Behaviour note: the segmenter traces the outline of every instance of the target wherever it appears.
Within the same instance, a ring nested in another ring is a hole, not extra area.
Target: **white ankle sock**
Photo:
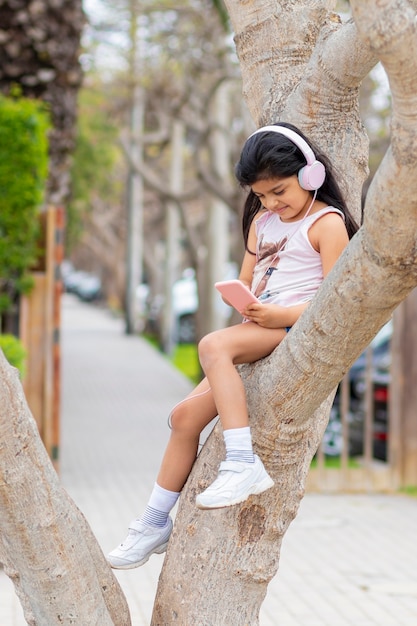
[[[253,463],[255,459],[253,451],[250,427],[246,427],[223,430],[223,433],[226,450],[226,460],[240,461],[245,462]]]
[[[177,502],[180,492],[175,492],[164,489],[156,483],[155,484],[146,508],[140,519],[140,521],[149,526],[158,527],[163,527],[166,525],[169,513]]]

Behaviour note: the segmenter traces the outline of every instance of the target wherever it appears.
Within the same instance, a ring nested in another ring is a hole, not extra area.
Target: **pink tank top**
[[[344,220],[344,215],[340,210],[333,207],[326,207],[302,220],[288,223],[281,221],[280,217],[275,213],[267,211],[258,218],[255,224],[257,237],[256,263],[254,271],[251,289],[261,302],[278,304],[284,306],[291,306],[303,303],[312,299],[323,280],[323,273],[320,254],[314,249],[309,240],[308,235],[309,229],[319,218],[328,213],[338,213]]]

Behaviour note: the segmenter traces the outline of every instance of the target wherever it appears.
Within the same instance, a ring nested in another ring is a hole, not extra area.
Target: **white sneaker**
[[[259,494],[268,489],[274,485],[273,481],[266,471],[259,457],[255,454],[255,462],[251,463],[236,461],[223,461],[220,465],[219,474],[215,481],[203,492],[196,497],[196,506],[201,509],[211,509],[227,507],[245,501],[250,495]]]
[[[108,554],[107,560],[113,569],[130,569],[138,567],[147,562],[149,558],[153,553],[160,554],[166,551],[169,539],[172,531],[173,525],[171,517],[169,517],[165,527],[161,528],[147,526],[138,520],[134,520],[130,525],[129,530],[134,532],[130,532],[124,541],[116,548]]]

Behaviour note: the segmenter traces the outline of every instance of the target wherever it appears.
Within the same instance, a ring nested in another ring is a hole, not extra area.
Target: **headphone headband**
[[[293,142],[301,151],[305,157],[308,165],[311,165],[316,159],[313,151],[304,139],[293,130],[282,126],[268,125],[258,129],[251,134],[248,139],[257,134],[263,132],[275,132],[285,136]]]
[[[300,169],[298,176],[301,187],[308,190],[317,190],[323,184],[325,177],[325,170],[324,166],[321,162],[317,161],[314,153],[312,149],[304,139],[293,130],[282,126],[268,125],[258,129],[251,134],[248,139],[261,132],[275,132],[286,137],[300,149],[306,160],[307,165]]]

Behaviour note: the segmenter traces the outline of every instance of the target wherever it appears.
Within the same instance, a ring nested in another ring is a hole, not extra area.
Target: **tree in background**
[[[124,271],[125,240],[126,236],[125,193],[126,165],[118,141],[119,125],[114,118],[114,102],[117,98],[114,85],[102,83],[92,72],[86,79],[86,84],[80,91],[78,105],[79,114],[77,128],[76,145],[72,160],[71,175],[72,184],[70,200],[68,204],[66,231],[66,254],[73,257],[76,265],[99,276],[106,287],[106,297],[109,305],[119,308],[123,298],[125,276]]]
[[[245,134],[240,91],[239,70],[229,36],[218,14],[205,2],[194,4],[185,1],[180,5],[155,6],[151,3],[140,10],[139,25],[140,72],[133,80],[139,80],[144,96],[144,126],[141,140],[145,160],[139,172],[145,184],[143,225],[144,231],[143,251],[144,275],[154,295],[160,294],[165,261],[166,219],[167,203],[173,200],[180,215],[181,231],[181,269],[191,265],[196,269],[203,302],[206,294],[207,222],[212,196],[221,197],[230,208],[232,226],[236,230],[240,194],[234,185],[225,185],[216,172],[211,143],[213,132],[219,126],[214,112],[216,94],[225,80],[230,83],[231,124],[225,131],[230,147],[230,172],[237,157],[239,137]],[[126,168],[133,167],[128,142],[129,87],[133,79],[129,69],[128,54],[130,47],[128,26],[130,22],[129,2],[104,2],[105,10],[90,26],[85,37],[85,63],[94,73],[93,89],[101,88],[106,97],[112,123],[118,124],[121,132],[121,141],[126,157]],[[170,189],[169,174],[171,163],[175,158],[183,161],[184,182],[182,190],[175,193]],[[97,245],[102,236],[90,227],[83,237],[82,246],[84,251],[89,247],[96,264],[104,256],[98,252]],[[180,155],[174,155],[172,145],[173,126],[178,122],[184,125],[184,141]],[[124,221],[122,200],[120,196],[112,210],[109,205],[107,211]],[[90,195],[100,196],[100,173],[90,189]],[[109,57],[109,48],[113,54],[111,68],[99,61]],[[72,249],[76,265],[80,263],[80,247]],[[100,222],[93,219],[90,212],[89,221],[98,229]],[[74,167],[74,176],[83,176],[83,171]],[[71,205],[78,204],[77,189]],[[80,110],[81,119],[85,110],[81,99]],[[123,176],[122,169],[117,165],[117,175]],[[115,247],[114,258],[122,260]],[[84,90],[91,89],[88,78]],[[102,251],[108,256],[107,244]],[[126,232],[119,230],[120,237]],[[121,289],[118,298],[122,301]],[[113,41],[118,43],[116,50]]]
[[[48,188],[48,200],[54,204],[59,204],[67,199],[69,192],[69,158],[74,145],[77,91],[81,83],[82,74],[78,59],[80,35],[85,20],[81,0],[38,0],[31,2],[24,0],[2,0],[0,8],[0,91],[5,94],[11,93],[14,85],[19,85],[23,95],[47,102],[50,108],[52,128],[50,134],[50,166]]]

